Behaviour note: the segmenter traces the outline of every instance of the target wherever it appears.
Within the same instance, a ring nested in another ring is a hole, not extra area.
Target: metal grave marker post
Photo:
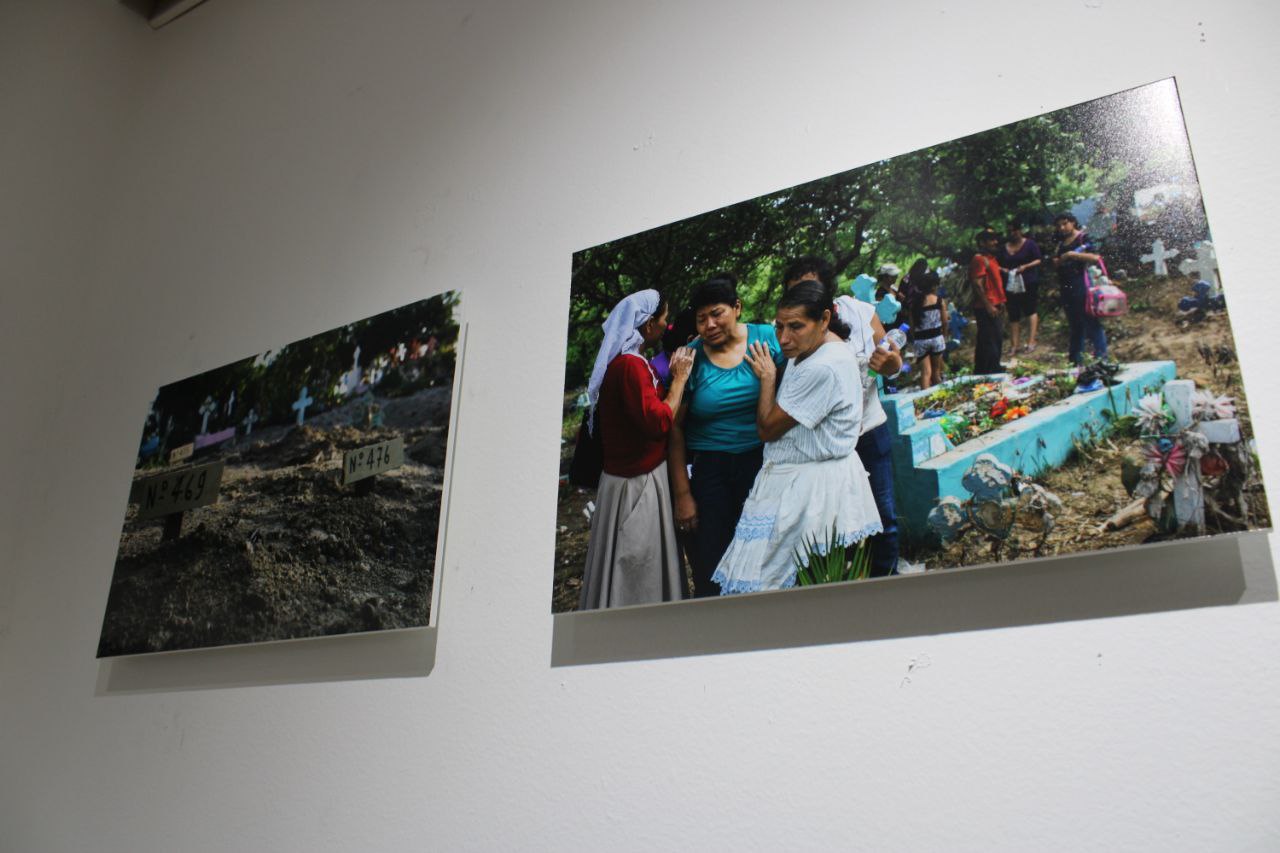
[[[372,488],[372,476],[400,467],[404,461],[404,437],[397,437],[392,439],[352,450],[344,453],[341,478],[341,484],[345,486],[364,480],[368,483],[363,488],[364,492]]]
[[[130,502],[138,504],[137,519],[142,520],[165,516],[163,540],[175,539],[180,534],[183,517],[188,510],[216,502],[225,463],[220,461],[183,468],[138,480],[131,489]]]

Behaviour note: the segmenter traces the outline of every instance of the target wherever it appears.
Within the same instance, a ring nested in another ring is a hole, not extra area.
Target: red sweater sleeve
[[[622,357],[625,372],[621,377],[623,386],[622,403],[624,413],[642,435],[652,440],[663,439],[669,432],[673,418],[672,410],[658,395],[653,383],[653,377],[647,365],[641,358]]]

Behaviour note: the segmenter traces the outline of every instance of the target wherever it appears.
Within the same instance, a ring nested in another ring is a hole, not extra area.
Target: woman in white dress
[[[753,346],[747,357],[760,379],[761,391],[757,408],[757,428],[764,444],[764,463],[747,498],[732,541],[712,576],[724,594],[786,588],[796,584],[796,556],[806,557],[811,546],[831,543],[843,549],[883,530],[866,470],[855,451],[862,414],[862,373],[866,370],[844,342],[848,330],[835,315],[831,299],[821,284],[803,281],[788,290],[779,302],[775,325],[780,346],[788,361],[780,383],[776,383],[776,368],[766,348]]]

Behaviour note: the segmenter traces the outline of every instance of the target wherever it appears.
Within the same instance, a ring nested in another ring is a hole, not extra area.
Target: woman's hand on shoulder
[[[771,380],[776,374],[776,366],[773,355],[765,343],[757,341],[750,345],[745,357],[754,374],[762,383]]]
[[[673,378],[685,379],[689,377],[694,362],[695,354],[691,348],[684,346],[677,348],[670,358],[670,370]]]

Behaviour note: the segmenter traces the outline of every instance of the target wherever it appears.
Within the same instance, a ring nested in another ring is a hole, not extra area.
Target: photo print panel
[[[1175,82],[1168,79],[836,174],[577,252],[572,263],[552,611],[599,609],[931,572],[1268,528],[1270,521],[1228,315],[1228,297],[1202,201]]]
[[[458,294],[449,291],[160,387],[145,422],[98,649],[101,657],[426,626],[429,622],[447,465],[454,380],[459,351]]]

